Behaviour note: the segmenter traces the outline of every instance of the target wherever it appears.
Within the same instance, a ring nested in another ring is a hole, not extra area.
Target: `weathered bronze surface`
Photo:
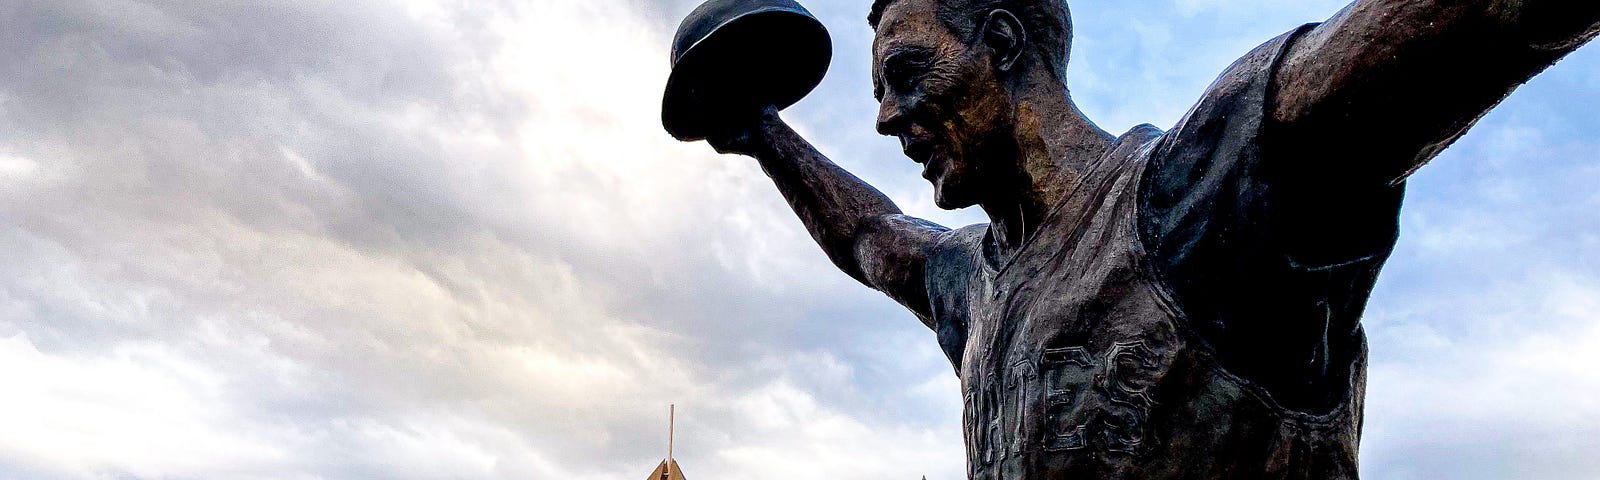
[[[1561,0],[1359,0],[1323,23],[1301,26],[1260,46],[1226,70],[1186,116],[1169,131],[1143,124],[1118,137],[1101,130],[1075,108],[1064,81],[1072,30],[1066,5],[1058,0],[876,0],[868,22],[875,28],[873,81],[880,104],[878,131],[900,139],[906,155],[921,165],[941,208],[981,207],[991,222],[953,230],[905,215],[881,193],[832,163],[778,118],[779,105],[720,110],[706,138],[717,151],[756,158],[829,258],[848,275],[902,303],[933,331],[961,380],[970,479],[1139,478],[1356,478],[1367,348],[1359,319],[1378,272],[1394,245],[1405,178],[1455,140],[1516,87],[1600,33],[1600,2]]]

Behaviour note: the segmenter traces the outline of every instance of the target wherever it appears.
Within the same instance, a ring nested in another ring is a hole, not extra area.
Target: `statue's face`
[[[997,176],[1017,163],[1010,135],[1010,101],[993,65],[991,50],[975,40],[959,38],[936,18],[938,0],[902,0],[889,5],[880,20],[874,44],[873,77],[875,93],[880,102],[878,129],[881,134],[898,137],[906,155],[923,166],[922,176],[933,184],[936,204],[948,210],[979,204],[999,184]]]

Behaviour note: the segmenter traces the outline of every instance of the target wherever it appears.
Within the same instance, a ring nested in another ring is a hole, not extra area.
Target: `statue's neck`
[[[990,227],[1002,257],[1008,257],[1030,237],[1056,205],[1080,183],[1088,168],[1098,160],[1114,142],[1114,137],[1097,127],[1078,110],[1063,87],[1057,92],[1048,92],[1019,99],[1014,106],[1015,125],[1013,131],[1018,160],[1016,171],[1001,176],[1004,180],[992,190],[994,194],[980,204],[990,218]]]

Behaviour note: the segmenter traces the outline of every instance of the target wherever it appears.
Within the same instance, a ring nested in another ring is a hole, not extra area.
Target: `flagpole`
[[[673,459],[673,446],[675,431],[675,404],[669,404],[669,449],[667,458],[669,469]]]

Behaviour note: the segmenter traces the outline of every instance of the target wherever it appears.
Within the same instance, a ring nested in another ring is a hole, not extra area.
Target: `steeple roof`
[[[655,470],[646,480],[686,480],[675,460],[663,460]]]

